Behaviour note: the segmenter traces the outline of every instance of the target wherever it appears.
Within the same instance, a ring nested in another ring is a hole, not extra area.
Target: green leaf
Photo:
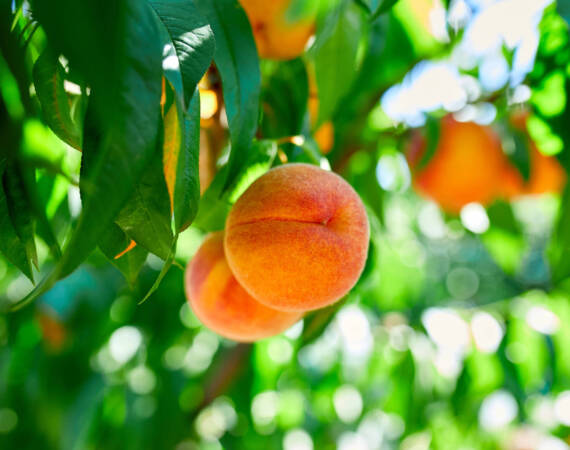
[[[167,138],[167,129],[168,125],[178,126],[183,132],[178,152],[168,153],[165,140],[164,152],[165,165],[164,169],[166,181],[170,192],[175,223],[175,231],[179,232],[190,225],[197,213],[200,196],[199,163],[200,139],[200,100],[198,88],[196,89],[186,113],[182,111],[182,106],[177,98],[171,108],[176,108],[170,113],[176,115],[171,119],[176,123],[170,123],[168,113],[165,117],[165,139]],[[165,163],[168,157],[169,165]]]
[[[168,256],[165,261],[163,266],[160,272],[155,281],[145,296],[139,301],[139,305],[143,303],[155,292],[173,264],[176,251],[176,238]]]
[[[135,188],[130,198],[116,218],[116,222],[127,235],[149,251],[166,260],[172,245],[173,237],[171,226],[171,219],[168,193],[162,169],[162,152],[157,151],[154,157],[148,165],[141,179]]]
[[[36,249],[34,231],[35,226],[32,209],[24,182],[22,169],[17,163],[13,162],[6,165],[6,169],[2,177],[3,186],[8,208],[10,219],[19,238],[25,247],[28,259],[38,268],[37,250]]]
[[[31,83],[29,74],[27,56],[26,52],[22,48],[22,43],[17,33],[12,31],[12,2],[5,0],[0,1],[0,67],[1,72],[0,76],[2,79],[0,83],[1,87],[0,91],[5,95],[10,91],[13,91],[5,99],[9,111],[12,118],[21,118],[24,112],[32,113],[34,109],[30,99],[29,88]]]
[[[22,173],[22,181],[26,196],[29,203],[30,212],[34,219],[36,227],[35,232],[48,246],[53,257],[58,261],[61,256],[61,249],[53,230],[52,226],[48,219],[46,212],[46,205],[39,195],[40,186],[36,179],[36,171],[23,168]]]
[[[227,166],[218,172],[211,183],[200,199],[198,213],[192,225],[206,232],[223,230],[225,226],[225,221],[232,205],[228,198],[228,194],[223,195],[224,189],[224,184],[227,177]],[[231,191],[230,187],[227,191]]]
[[[310,164],[320,165],[322,160],[327,159],[322,156],[318,144],[312,137],[308,137],[310,138],[305,138],[303,143],[300,147],[302,150],[304,155]],[[296,158],[295,161],[300,160]],[[305,159],[304,157],[300,159]]]
[[[245,13],[236,0],[196,0],[197,6],[208,19],[214,33],[216,44],[214,59],[221,76],[223,88],[223,92],[230,132],[231,150],[224,188],[228,187],[239,173],[246,159],[251,143],[256,131],[259,111],[260,84],[261,80],[257,52],[250,25]]]
[[[99,247],[103,253],[109,260],[125,277],[129,284],[133,285],[137,279],[138,275],[146,260],[148,253],[145,249],[138,245],[117,258],[131,243],[131,239],[122,231],[118,225],[112,224],[102,238],[100,242]]]
[[[213,58],[215,45],[212,30],[203,16],[197,9],[192,0],[179,0],[163,1],[151,0],[150,3],[157,16],[167,33],[175,51],[175,55],[182,77],[184,105],[188,105],[196,87],[199,81],[208,68]],[[172,70],[170,62],[164,67],[168,77],[168,71]]]
[[[420,170],[426,167],[429,162],[433,157],[438,146],[440,138],[441,130],[441,125],[440,120],[432,117],[428,116],[425,127],[425,151],[422,153],[420,161],[418,163],[416,170]]]
[[[10,217],[8,201],[3,184],[0,184],[0,250],[6,258],[31,280],[33,281],[33,275],[31,263],[27,253],[26,247],[20,239],[12,222]],[[4,172],[5,160],[0,160],[0,174]]]
[[[85,121],[80,186],[82,197],[82,212],[58,264],[26,297],[12,306],[11,310],[18,310],[31,302],[51,288],[57,281],[69,275],[86,259],[102,238],[132,193],[155,152],[158,134],[160,114],[162,48],[152,11],[147,3],[134,0],[125,0],[108,5],[101,5],[95,1],[73,2],[69,0],[58,0],[45,7],[44,2],[34,2],[36,12],[48,25],[46,33],[66,49],[65,55],[72,55],[78,71],[91,80],[91,94]],[[110,35],[116,38],[111,49],[105,46]],[[64,21],[57,17],[65,7],[69,7]],[[78,30],[74,17],[87,28]],[[88,69],[105,74],[98,76],[88,73]],[[74,40],[73,31],[81,36]],[[52,9],[57,10],[55,17]],[[93,68],[93,62],[99,63]],[[93,42],[98,37],[101,41]]]
[[[514,152],[508,155],[510,160],[521,174],[524,180],[527,181],[530,179],[531,166],[530,157],[530,152],[528,138],[525,133],[517,130],[513,130],[512,135],[514,146]]]
[[[35,200],[33,203],[34,213],[37,221],[36,228],[36,233],[48,246],[53,257],[58,261],[62,253],[59,243],[52,227],[47,217],[46,212],[43,207]]]
[[[154,19],[148,4],[130,0],[126,6],[124,48],[124,70],[113,83],[117,95],[113,100],[111,119],[100,114],[109,109],[110,105],[101,106],[107,97],[93,88],[87,113],[80,186],[82,194],[83,210],[58,268],[59,278],[68,275],[83,261],[96,246],[129,198],[155,153],[160,112],[161,76],[161,56],[162,52]],[[87,134],[88,130],[91,135],[88,143]]]
[[[54,133],[50,128],[39,120],[33,119],[28,119],[23,123],[21,148],[19,158],[23,166],[42,168],[51,173],[61,175],[67,179],[72,183],[77,184],[77,180],[74,179],[74,171],[70,165],[70,159],[76,160],[79,155],[77,153],[70,158],[67,152],[67,146]]]
[[[65,71],[55,54],[48,49],[43,52],[37,60],[33,69],[33,76],[36,93],[42,109],[44,120],[59,138],[76,149],[80,149],[81,143],[81,136],[79,127],[74,122],[71,115],[70,100],[64,88]]]
[[[263,136],[270,139],[296,135],[300,133],[302,129],[307,107],[308,89],[308,81],[306,69],[302,59],[298,58],[290,61],[278,62],[271,61],[270,73],[264,74],[264,81],[261,94],[262,100],[263,119],[261,124]]]
[[[500,229],[513,235],[519,235],[521,232],[520,227],[514,215],[511,204],[509,202],[501,201],[494,201],[487,209],[487,213],[491,222],[492,226]]]
[[[330,16],[329,21],[319,28],[313,56],[314,60],[319,102],[319,116],[315,127],[331,117],[339,105],[340,101],[350,88],[357,71],[357,54],[361,35],[364,27],[361,18],[361,10],[351,3],[337,9]]]
[[[530,179],[531,166],[529,142],[529,138],[526,132],[515,126],[506,117],[493,125],[500,138],[502,147],[510,162],[521,175],[525,182]]]
[[[123,75],[126,66],[135,63],[135,59],[128,62],[130,55],[126,48],[126,42],[133,47],[137,46],[139,52],[150,54],[159,43],[156,37],[156,31],[149,27],[148,20],[154,21],[153,17],[142,19],[140,28],[133,30],[133,18],[149,8],[148,3],[131,0],[118,0],[111,2],[101,2],[97,0],[55,0],[48,2],[41,0],[31,0],[31,7],[34,17],[42,26],[55,53],[64,55],[69,62],[70,69],[77,72],[101,99],[101,114],[111,120],[121,120],[121,112],[114,103],[118,96],[119,86],[117,82]]]
[[[212,231],[221,230],[224,228],[227,215],[232,205],[241,195],[257,178],[265,173],[271,167],[277,152],[277,146],[275,141],[265,140],[253,142],[251,151],[248,156],[240,173],[229,188],[224,191],[224,185],[226,178],[227,164],[215,177],[211,184],[201,198],[197,216],[193,225],[205,231]]]

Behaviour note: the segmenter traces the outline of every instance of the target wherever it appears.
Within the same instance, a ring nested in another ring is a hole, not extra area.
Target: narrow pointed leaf
[[[18,311],[34,301],[39,297],[47,292],[57,281],[57,273],[54,271],[44,278],[23,298],[15,304],[9,305],[8,310],[12,312]]]
[[[420,170],[426,167],[433,157],[436,151],[441,135],[441,123],[439,119],[428,117],[425,127],[425,150],[421,156],[416,168],[416,170]]]
[[[92,88],[85,121],[80,186],[82,197],[82,212],[58,264],[25,298],[11,306],[11,310],[19,310],[47,291],[59,280],[69,275],[86,259],[99,243],[134,190],[156,149],[160,114],[162,48],[152,11],[147,3],[134,0],[120,0],[110,6],[91,0],[76,2],[69,0],[56,0],[48,5],[43,2],[33,1],[35,15],[42,24],[51,42],[56,42]],[[61,10],[66,10],[65,21],[60,14]]]
[[[49,50],[45,50],[37,60],[34,66],[33,73],[34,84],[37,96],[41,106],[44,120],[59,138],[74,148],[79,149],[81,144],[80,137],[80,130],[77,124],[72,119],[70,104],[70,100],[64,88],[64,80],[65,74],[64,69],[57,57]]]
[[[168,193],[162,169],[162,152],[157,151],[153,159],[148,165],[141,179],[137,185],[128,201],[117,217],[116,222],[121,228],[125,232],[140,245],[163,259],[167,259],[173,240],[173,234],[171,228],[171,217]]]
[[[176,242],[175,242],[160,272],[155,281],[145,296],[139,301],[139,305],[143,303],[155,292],[173,264],[175,255]]]
[[[6,169],[2,177],[2,182],[5,196],[7,201],[9,217],[20,240],[25,248],[28,259],[38,268],[38,263],[34,232],[34,222],[31,205],[26,191],[21,167],[17,163],[13,162],[7,164]]]
[[[35,220],[36,226],[35,232],[48,246],[53,257],[58,261],[61,256],[61,248],[46,214],[46,205],[40,197],[39,190],[41,189],[40,185],[36,180],[36,172],[31,170],[23,171],[23,181],[32,214]],[[54,179],[51,179],[53,184]]]
[[[163,1],[151,0],[150,3],[161,24],[165,29],[174,48],[176,61],[182,76],[184,105],[188,105],[198,82],[210,65],[214,54],[214,37],[210,26],[204,17],[197,9],[192,0],[181,0]],[[167,68],[173,67],[168,63]]]
[[[199,145],[200,103],[198,89],[192,98],[187,114],[182,109],[182,105],[177,96],[166,112],[164,118],[164,133],[163,158],[164,174],[170,197],[172,210],[174,215],[176,232],[180,231],[191,223],[197,212],[200,194],[199,177]]]
[[[0,234],[2,237],[0,240],[0,250],[9,262],[13,264],[33,282],[33,275],[31,263],[26,251],[26,247],[20,239],[12,222],[9,213],[8,200],[5,194],[4,188],[2,183],[0,183]],[[3,168],[0,168],[0,173],[3,173]]]
[[[140,17],[140,27],[134,31],[130,19],[140,11],[148,9],[147,3],[134,0],[117,0],[110,2],[102,2],[98,0],[54,0],[47,2],[40,0],[30,0],[34,18],[42,27],[46,34],[51,47],[56,53],[64,55],[69,62],[71,68],[80,74],[90,88],[102,99],[100,107],[103,115],[116,120],[122,119],[115,103],[117,96],[117,82],[123,75],[126,63],[125,42],[138,46],[140,53],[153,53],[153,47],[159,43],[150,41],[155,31],[150,29],[147,20]],[[135,63],[132,59],[128,64]]]
[[[301,133],[307,108],[308,92],[308,80],[305,64],[301,58],[289,61],[279,62],[271,73],[265,77],[262,90],[263,116],[262,125],[262,133],[265,138],[278,138],[296,135]]]
[[[196,0],[197,6],[210,22],[216,42],[216,47],[214,59],[221,76],[223,87],[223,93],[230,131],[231,151],[228,163],[227,178],[224,188],[232,183],[242,167],[256,131],[259,111],[260,81],[261,81],[258,56],[250,25],[245,13],[236,0]]]
[[[319,102],[319,116],[317,125],[330,118],[334,113],[342,98],[348,91],[357,72],[356,67],[359,42],[364,28],[361,9],[352,4],[346,4],[330,16],[330,21],[320,30],[316,40],[314,53],[315,69]]]
[[[100,97],[98,91],[92,91],[86,122],[90,135],[89,143],[86,135],[84,144],[80,186],[82,193],[83,209],[74,233],[64,253],[59,270],[59,278],[68,275],[90,254],[128,200],[155,153],[160,110],[161,76],[161,48],[155,23],[149,5],[132,0],[126,4],[125,28],[124,69],[115,83],[116,96],[113,107],[114,113],[109,116],[101,115],[110,106],[100,107],[106,96]]]

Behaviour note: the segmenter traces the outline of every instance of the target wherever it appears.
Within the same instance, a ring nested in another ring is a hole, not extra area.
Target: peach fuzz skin
[[[263,305],[252,298],[239,284],[232,274],[224,256],[223,241],[223,232],[216,232],[208,235],[197,252],[188,265],[185,274],[185,286],[187,299],[196,316],[209,328],[221,335],[232,340],[243,342],[252,342],[260,339],[278,334],[290,327],[302,317],[302,313],[278,311]]]
[[[236,202],[227,218],[224,245],[228,264],[241,285],[255,298],[269,307],[287,311],[304,311],[316,309],[332,304],[346,294],[356,283],[363,269],[367,255],[369,236],[369,225],[364,206],[354,189],[338,175],[307,164],[289,164],[272,169],[253,183]]]

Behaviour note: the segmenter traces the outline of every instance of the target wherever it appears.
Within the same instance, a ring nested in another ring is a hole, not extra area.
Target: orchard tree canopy
[[[562,450],[570,447],[570,4],[566,0],[75,0],[0,0],[0,449],[259,449],[312,450],[459,449]]]

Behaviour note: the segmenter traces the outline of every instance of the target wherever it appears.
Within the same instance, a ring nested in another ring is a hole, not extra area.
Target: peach
[[[248,17],[252,28],[259,56],[263,58],[285,60],[294,58],[302,54],[309,39],[314,32],[315,27],[313,18],[306,18],[294,23],[287,22],[286,14],[291,0],[239,0]]]
[[[335,302],[347,293],[357,281],[363,269],[367,255],[369,236],[369,226],[365,209],[358,195],[349,184],[339,176],[311,165],[296,163],[274,168],[255,181],[243,194],[234,205],[227,218],[224,245],[229,266],[240,284],[258,301],[270,307],[287,311],[305,311],[320,308]]]
[[[302,317],[302,313],[278,311],[268,307],[256,301],[241,287],[232,274],[224,256],[223,237],[223,232],[216,232],[208,235],[197,252],[188,265],[185,274],[186,295],[191,308],[204,325],[221,335],[232,340],[244,342],[250,342],[277,334],[287,329]]]
[[[435,201],[445,210],[452,213],[458,213],[463,206],[471,202],[476,202],[486,205],[492,202],[500,193],[503,173],[508,164],[508,160],[502,149],[499,138],[491,128],[472,123],[457,122],[450,116],[442,118],[439,141],[435,152],[425,167],[416,168],[426,148],[426,140],[417,134],[412,140],[407,154],[414,177],[414,186],[419,193]]]

